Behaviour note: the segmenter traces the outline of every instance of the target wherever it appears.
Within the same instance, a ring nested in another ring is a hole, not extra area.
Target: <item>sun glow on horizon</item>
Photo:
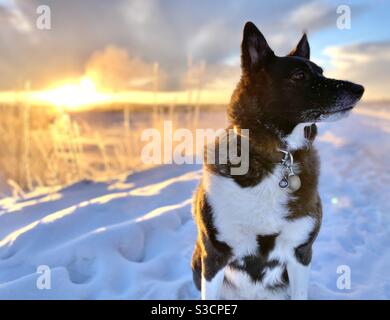
[[[65,109],[75,111],[82,110],[86,107],[111,104],[134,104],[151,105],[162,104],[166,105],[187,104],[191,105],[195,103],[208,104],[225,104],[229,102],[231,93],[231,89],[203,89],[196,95],[191,96],[187,90],[172,91],[132,90],[115,91],[109,88],[102,88],[94,82],[93,77],[84,76],[79,78],[65,80],[55,83],[46,89],[34,91],[27,90],[21,91],[8,91],[0,92],[0,103],[14,104],[25,103],[33,105],[41,105],[52,106],[59,109]],[[194,101],[194,96],[197,96],[198,101]]]
[[[44,91],[40,91],[33,94],[33,100],[41,101],[61,108],[76,109],[83,106],[95,104],[101,104],[109,102],[111,98],[110,94],[97,91],[96,85],[92,79],[83,76],[79,81],[67,82],[59,86]]]

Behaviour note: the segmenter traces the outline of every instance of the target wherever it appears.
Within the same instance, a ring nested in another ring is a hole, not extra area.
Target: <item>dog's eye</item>
[[[294,73],[293,73],[291,77],[294,80],[303,80],[305,76],[304,72],[302,71],[298,71]]]

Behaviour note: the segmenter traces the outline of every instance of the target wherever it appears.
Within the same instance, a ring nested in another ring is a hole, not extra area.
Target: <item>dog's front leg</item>
[[[289,279],[291,291],[291,300],[307,300],[308,296],[309,277],[310,273],[310,264],[306,265],[302,264],[293,257],[287,264],[287,271]]]
[[[201,290],[201,296],[202,300],[216,300],[220,299],[221,288],[224,280],[225,268],[223,268],[217,272],[212,279],[208,280],[202,275]]]

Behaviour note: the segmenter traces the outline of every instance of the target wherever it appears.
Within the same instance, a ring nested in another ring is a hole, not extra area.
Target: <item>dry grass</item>
[[[67,185],[84,179],[95,180],[102,180],[147,167],[140,159],[141,151],[145,143],[141,143],[141,135],[144,129],[155,128],[162,132],[163,121],[170,120],[174,130],[178,128],[187,128],[193,131],[197,128],[200,116],[200,109],[199,104],[192,104],[188,106],[177,106],[173,103],[168,106],[156,106],[148,109],[129,106],[116,106],[115,111],[90,111],[83,113],[91,118],[83,117],[77,114],[70,114],[47,107],[30,106],[25,104],[12,105],[0,105],[0,142],[2,146],[0,153],[0,172],[6,182],[17,196],[23,196],[24,191],[30,191],[38,187],[51,187]],[[205,124],[205,127],[215,127],[218,122],[211,118],[211,124]],[[94,119],[100,113],[101,124],[96,124]]]
[[[40,187],[55,187],[67,185],[84,179],[95,180],[102,180],[125,174],[130,171],[144,169],[147,165],[141,161],[141,152],[144,145],[141,141],[141,134],[145,129],[154,128],[162,132],[164,120],[171,121],[173,129],[186,128],[194,132],[198,128],[218,128],[224,126],[224,116],[221,117],[220,106],[201,106],[202,79],[206,66],[204,62],[194,66],[189,58],[188,69],[185,83],[188,99],[186,105],[177,105],[175,101],[168,105],[163,106],[158,103],[159,81],[159,67],[157,63],[154,65],[153,72],[155,99],[153,105],[100,105],[92,106],[80,113],[69,114],[61,110],[49,107],[31,106],[22,101],[11,105],[0,105],[0,142],[2,147],[0,151],[0,196],[5,184],[11,187],[15,196],[23,196],[24,192]],[[212,112],[213,116],[203,115]],[[95,119],[100,119],[99,125]]]

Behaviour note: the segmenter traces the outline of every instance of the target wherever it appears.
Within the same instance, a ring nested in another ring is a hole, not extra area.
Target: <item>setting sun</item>
[[[110,95],[106,93],[102,93],[97,91],[96,86],[92,79],[84,77],[77,82],[69,82],[57,87],[45,91],[41,91],[34,94],[33,100],[38,100],[42,102],[51,104],[57,107],[61,107],[71,109],[75,109],[83,106],[95,104],[105,103],[110,100]]]

